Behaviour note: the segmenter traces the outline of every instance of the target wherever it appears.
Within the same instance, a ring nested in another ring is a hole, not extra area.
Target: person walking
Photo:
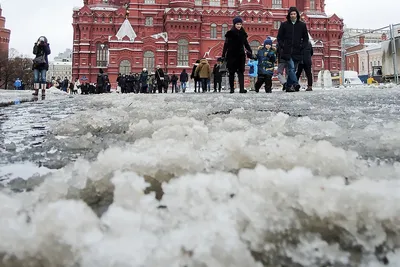
[[[298,65],[298,69],[296,74],[298,81],[304,69],[307,77],[307,87],[306,91],[312,91],[313,80],[312,69],[312,62],[313,50],[312,45],[310,40],[309,40],[307,45],[303,52],[303,61]]]
[[[243,27],[243,20],[239,17],[235,17],[233,20],[233,27],[226,33],[225,37],[225,41],[222,54],[222,60],[227,60],[227,67],[229,74],[230,94],[235,92],[234,84],[235,74],[236,72],[239,80],[240,93],[247,93],[247,90],[244,89],[244,75],[246,60],[246,54],[250,59],[252,56],[252,50],[249,44],[247,39],[248,35]]]
[[[277,39],[280,59],[282,59],[287,62],[288,77],[286,84],[286,92],[295,92],[299,87],[298,81],[296,75],[296,70],[299,62],[303,61],[303,51],[309,40],[308,30],[306,24],[300,20],[300,13],[296,7],[290,7],[286,18],[287,20],[281,24],[278,33]]]

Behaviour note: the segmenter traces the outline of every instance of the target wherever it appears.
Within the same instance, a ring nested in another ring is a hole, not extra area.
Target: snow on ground
[[[42,110],[69,109],[75,113],[64,117],[50,117],[48,123],[50,128],[46,141],[33,151],[16,141],[16,152],[10,152],[10,164],[23,153],[36,154],[49,162],[66,156],[71,162],[58,170],[33,170],[45,180],[25,192],[12,193],[7,187],[0,192],[0,253],[5,255],[1,266],[80,266],[84,267],[163,266],[239,266],[310,266],[360,267],[400,266],[400,169],[399,104],[400,88],[355,88],[324,90],[314,92],[259,94],[124,95],[78,96],[40,105]],[[5,140],[14,140],[7,120],[3,125]],[[7,115],[24,111],[25,107],[8,107]],[[36,106],[29,106],[30,114]],[[81,158],[75,160],[77,150]]]
[[[29,99],[32,97],[32,92],[34,91],[26,90],[1,90],[0,88],[0,104],[3,104],[16,101],[18,102],[19,101]]]

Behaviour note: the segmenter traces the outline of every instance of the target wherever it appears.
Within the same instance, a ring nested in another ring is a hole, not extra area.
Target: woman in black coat
[[[240,93],[244,93],[248,92],[244,88],[244,74],[246,59],[246,55],[251,58],[252,51],[247,39],[248,36],[246,32],[243,27],[243,20],[239,17],[235,17],[233,20],[233,25],[232,29],[227,32],[225,36],[225,42],[222,55],[222,59],[225,59],[227,63],[227,67],[229,74],[230,93],[234,93],[234,83],[235,73],[237,73],[239,81],[240,89]]]
[[[46,37],[41,36],[34,45],[33,49],[33,53],[35,57],[33,61],[33,67],[32,67],[34,74],[34,91],[33,95],[37,96],[40,88],[42,89],[42,96],[46,95],[45,94],[46,86],[46,74],[48,70],[49,66],[48,61],[48,56],[51,53],[50,46]]]

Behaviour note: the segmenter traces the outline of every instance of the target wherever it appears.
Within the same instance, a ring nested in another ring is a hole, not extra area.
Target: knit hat
[[[264,46],[267,45],[267,44],[272,46],[272,41],[269,37],[265,40],[264,41]]]
[[[241,17],[235,17],[233,20],[233,25],[236,25],[238,23],[243,23],[243,21]]]

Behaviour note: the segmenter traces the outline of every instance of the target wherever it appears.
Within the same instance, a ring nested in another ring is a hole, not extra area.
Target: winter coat
[[[199,65],[199,63],[195,63],[192,69],[191,75],[191,79],[195,79],[193,80],[198,81],[199,79],[199,77],[194,75],[196,74],[195,72],[197,68]]]
[[[186,71],[182,71],[180,75],[180,82],[187,82],[188,80],[188,75]]]
[[[247,65],[250,67],[249,72],[249,76],[252,77],[257,77],[258,75],[258,61],[253,59],[251,59],[249,60]]]
[[[41,70],[46,70],[46,72],[49,68],[48,57],[51,53],[50,46],[46,41],[44,44],[37,45],[37,43],[35,43],[33,49],[33,54],[37,57],[45,55],[44,56],[46,63],[44,64],[38,65],[34,63],[32,67],[32,70],[36,70],[34,69]]]
[[[287,16],[287,20],[281,24],[278,33],[277,37],[279,53],[280,58],[287,60],[291,58],[296,61],[303,61],[303,52],[304,48],[309,41],[308,32],[305,22],[300,21],[300,15],[298,9],[290,9]],[[293,24],[290,19],[290,11],[297,11],[297,21]]]
[[[234,70],[234,71],[238,69],[244,71],[244,67],[245,63],[246,55],[252,55],[252,50],[248,42],[247,38],[248,36],[243,27],[239,31],[234,27],[226,33],[225,37],[225,41],[222,54],[222,57],[226,59],[227,65],[228,70]]]
[[[171,83],[176,84],[178,80],[178,78],[174,73],[171,77]]]
[[[211,68],[207,60],[208,59],[201,59],[199,66],[197,67],[195,71],[195,75],[199,76],[202,79],[207,78],[205,79],[210,79],[211,73]]]
[[[143,87],[144,86],[148,85],[148,71],[142,71],[140,75],[139,82],[140,80],[140,84],[141,82]]]
[[[274,64],[276,60],[276,56],[274,50],[263,47],[264,48],[259,49],[257,53],[258,69],[258,75],[271,75],[272,77],[274,70]]]
[[[222,73],[220,71],[220,66],[219,64],[215,64],[213,70],[213,74],[215,82],[216,81],[222,81]]]
[[[155,75],[155,79],[156,77],[157,84],[161,84],[161,82],[164,82],[165,78],[165,76],[163,70],[160,68],[156,70]]]
[[[313,48],[311,42],[308,42],[308,44],[305,48],[303,52],[303,64],[307,66],[311,66],[312,64]]]
[[[99,88],[100,85],[100,87],[105,85],[105,81],[104,76],[103,74],[99,73],[97,77],[97,80],[96,84]]]

